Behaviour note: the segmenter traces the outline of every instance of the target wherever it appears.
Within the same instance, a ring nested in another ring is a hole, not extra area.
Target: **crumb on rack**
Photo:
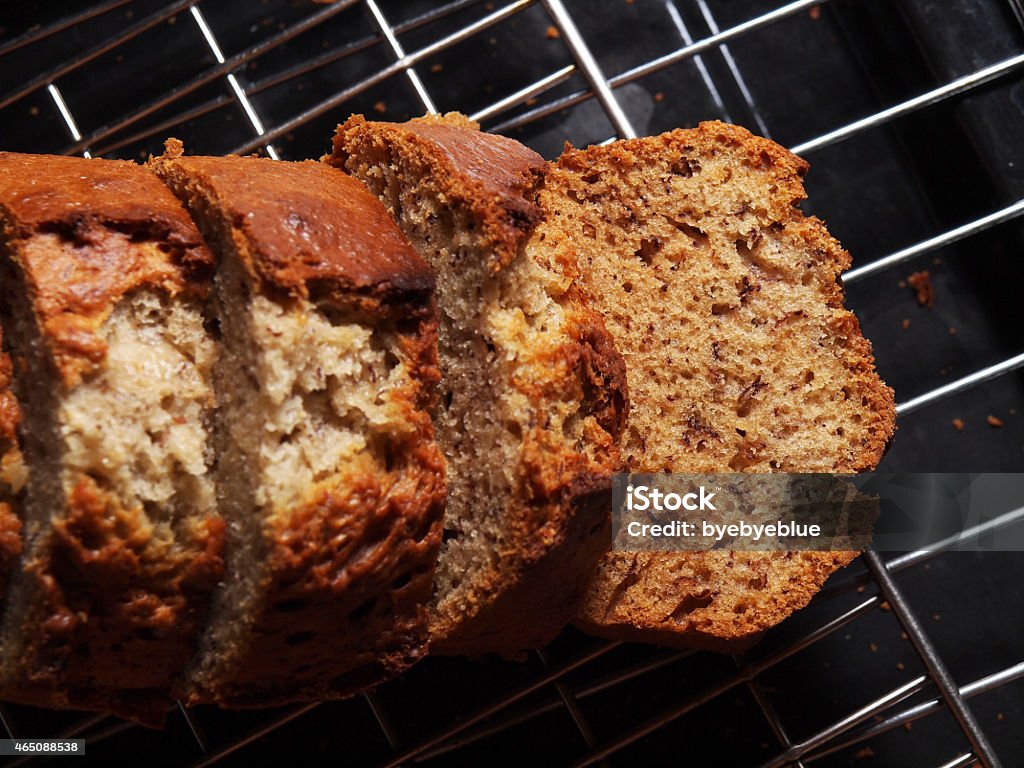
[[[873,758],[875,754],[872,748],[867,746],[858,750],[854,755],[855,759],[860,760],[864,759]]]
[[[878,647],[876,643],[872,642],[869,645],[869,651],[873,653],[877,653],[878,649]]]
[[[911,322],[909,318],[904,318],[901,323],[901,326],[902,330],[906,330],[910,328]]]
[[[910,275],[907,279],[907,283],[915,292],[917,301],[919,306],[931,308],[934,306],[934,287],[932,283],[930,272],[927,270],[921,270]]]
[[[386,113],[387,109],[386,103],[383,101],[377,101],[373,106],[374,111],[380,114]]]
[[[879,607],[883,612],[887,612],[891,610],[891,606],[888,601],[883,600],[880,604]]]
[[[913,726],[912,722],[909,721],[903,724],[903,726],[904,730],[908,731],[908,732],[912,730]]]
[[[659,103],[664,101],[665,97],[663,92],[659,91],[654,94],[654,100]]]
[[[905,668],[905,664],[902,662],[897,662],[896,667],[897,671],[903,671]]]
[[[986,418],[987,423],[992,427],[999,428],[1004,426],[1004,421],[996,416],[990,414]]]
[[[819,19],[821,15],[821,10],[820,6],[816,6],[810,7],[809,14],[810,19],[815,21]]]
[[[963,431],[965,427],[965,423],[961,418],[957,417],[952,420],[952,424],[954,428],[958,431]]]
[[[561,34],[557,27],[551,25],[547,27],[545,34],[547,38],[552,40],[560,38]]]
[[[435,74],[441,73],[443,70],[443,64],[439,63],[436,63],[431,66],[430,71]]]

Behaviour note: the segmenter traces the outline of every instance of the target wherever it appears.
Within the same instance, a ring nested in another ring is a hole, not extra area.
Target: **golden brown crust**
[[[25,576],[35,583],[33,602],[23,616],[25,638],[18,664],[21,676],[4,696],[26,704],[105,710],[150,725],[161,725],[170,703],[169,686],[177,679],[193,651],[196,638],[205,621],[210,592],[223,576],[224,524],[217,518],[208,518],[189,533],[189,551],[174,557],[156,537],[139,509],[129,509],[87,477],[80,477],[69,494],[67,515],[52,524],[49,548],[24,561]]]
[[[223,705],[260,707],[304,700],[326,700],[350,695],[399,674],[427,653],[426,610],[441,533],[440,520],[445,497],[443,460],[430,438],[421,434],[416,442],[400,448],[396,465],[389,471],[367,457],[314,490],[306,503],[278,516],[266,531],[269,547],[265,598],[251,628],[251,637],[232,674],[213,691],[191,691],[191,702],[215,701]]]
[[[459,206],[470,212],[484,240],[494,251],[489,267],[496,272],[509,263],[523,237],[539,219],[541,213],[527,193],[535,187],[547,164],[541,156],[512,139],[480,132],[475,124],[457,113],[441,116],[430,116],[399,124],[378,122],[368,123],[362,115],[354,115],[338,128],[333,141],[333,154],[326,160],[343,169],[351,152],[375,154],[385,152],[388,145],[395,142],[410,143],[424,170],[429,169],[444,186],[453,207]]]
[[[632,471],[819,471],[854,472],[872,469],[881,458],[896,427],[893,393],[877,376],[870,344],[862,337],[857,319],[845,309],[840,277],[851,259],[818,219],[804,216],[796,206],[806,196],[802,182],[808,164],[778,145],[738,127],[712,122],[689,129],[582,150],[569,150],[556,162],[555,184],[577,177],[594,188],[594,195],[624,182],[633,169],[664,166],[663,178],[700,176],[719,193],[715,206],[704,206],[680,196],[676,207],[706,230],[742,228],[755,274],[772,281],[815,280],[816,298],[829,310],[822,331],[846,368],[849,397],[860,399],[857,429],[850,429],[846,444],[824,454],[801,455],[773,450],[767,441],[751,436],[732,457],[717,447],[726,444],[721,431],[746,424],[709,423],[696,412],[681,424],[681,438],[671,451],[653,453],[646,435],[629,428],[621,449]],[[807,603],[833,571],[854,559],[853,552],[745,553],[710,552],[669,554],[609,553],[601,560],[575,622],[587,631],[604,637],[734,651],[754,641],[761,633]],[[737,416],[767,397],[785,402],[786,394],[767,389],[759,378],[741,390],[735,400]],[[794,252],[810,254],[809,261],[770,259],[754,251],[762,230]],[[771,176],[771,194],[752,200],[734,177],[748,168]],[[717,346],[712,346],[712,358],[697,364],[724,379],[730,361],[717,358]],[[673,403],[644,402],[634,401],[634,414],[646,417]],[[760,289],[757,282],[743,283],[739,298],[740,306]],[[733,600],[748,579],[757,601]],[[595,250],[569,233],[562,248]],[[678,258],[706,260],[715,256],[698,247]],[[676,220],[675,225],[702,238],[705,231]],[[588,284],[602,307],[601,292],[619,288]],[[656,303],[665,298],[641,293],[634,301]],[[595,254],[593,258],[632,259],[634,254]],[[733,166],[708,161],[728,152]],[[724,299],[718,312],[727,313],[735,308]],[[642,351],[626,347],[627,359]],[[688,214],[689,205],[701,208]]]
[[[409,247],[380,204],[361,184],[324,164],[312,161],[285,163],[257,157],[193,157],[171,152],[149,162],[159,175],[183,174],[207,191],[213,205],[233,222],[239,235],[250,243],[248,270],[268,290],[279,289],[295,296],[330,299],[334,303],[373,312],[380,303],[406,302],[422,305],[433,291],[433,274]]]
[[[556,265],[566,284],[558,299],[565,321],[556,344],[519,355],[524,362],[511,380],[500,384],[523,395],[539,414],[522,433],[512,504],[506,511],[506,547],[479,573],[466,576],[457,598],[435,595],[436,609],[431,623],[431,651],[444,654],[510,653],[548,643],[570,618],[586,577],[599,554],[607,547],[611,473],[620,467],[615,442],[624,424],[627,402],[625,366],[599,316],[586,307],[583,294],[572,283],[575,266],[572,260]],[[529,250],[528,243],[542,217],[535,195],[547,166],[540,156],[509,138],[479,132],[476,124],[454,113],[423,118],[400,124],[368,122],[361,116],[350,117],[336,132],[330,163],[355,173],[357,165],[387,163],[399,153],[410,177],[428,177],[439,187],[444,206],[453,212],[458,225],[479,238],[491,275],[499,274]],[[586,426],[578,444],[545,422],[544,412],[560,403],[579,404],[578,421]]]
[[[214,262],[184,209],[150,173],[131,162],[0,152],[0,221],[11,258],[19,265],[41,329],[68,387],[77,383],[82,375],[94,370],[106,351],[96,333],[119,299],[137,287],[160,287],[172,295],[184,292],[200,296],[207,292]],[[52,242],[36,249],[32,241],[41,235],[53,235]],[[144,252],[133,246],[141,241],[158,245]]]

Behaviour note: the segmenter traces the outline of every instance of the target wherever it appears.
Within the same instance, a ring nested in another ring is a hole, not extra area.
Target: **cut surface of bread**
[[[438,438],[449,464],[449,487],[443,544],[431,607],[431,649],[439,653],[511,652],[548,643],[572,615],[586,575],[607,543],[610,475],[619,466],[615,445],[626,407],[623,365],[598,317],[586,308],[564,265],[541,263],[530,258],[528,248],[541,214],[533,198],[546,165],[542,158],[511,139],[482,133],[461,115],[447,115],[398,124],[376,123],[354,116],[338,129],[330,162],[362,180],[382,200],[410,241],[437,272],[441,398],[436,420]]]
[[[182,157],[180,144],[169,142],[167,153],[150,166],[187,205],[219,259],[216,287],[222,353],[214,375],[218,395],[217,476],[220,509],[229,527],[226,583],[217,593],[209,624],[183,696],[190,701],[251,706],[342,697],[401,672],[426,653],[426,610],[440,538],[445,488],[444,461],[435,443],[429,412],[436,398],[436,333],[430,272],[395,227],[379,202],[359,183],[320,162],[287,163],[255,158]]]
[[[839,278],[850,258],[819,221],[800,212],[806,163],[777,145],[734,126],[706,122],[697,128],[564,153],[548,176],[538,199],[546,215],[537,258],[555,260],[572,253],[580,264],[580,280],[607,323],[626,362],[632,407],[622,444],[623,460],[635,472],[854,472],[874,468],[894,431],[893,395],[875,373],[872,353],[853,314],[845,309]],[[756,553],[717,552],[669,555],[610,553],[601,561],[576,622],[587,630],[604,636],[717,647],[750,639],[806,603],[832,571],[855,557],[844,552]]]
[[[21,404],[25,461],[29,470],[25,503],[25,554],[12,582],[3,628],[0,676],[4,697],[31,704],[104,710],[149,723],[160,723],[171,703],[170,688],[193,651],[213,587],[222,575],[223,527],[215,509],[207,426],[213,399],[211,377],[215,348],[204,326],[203,312],[213,261],[180,203],[144,168],[124,162],[0,153],[0,219],[2,223],[4,316],[9,347],[18,361],[14,383]]]

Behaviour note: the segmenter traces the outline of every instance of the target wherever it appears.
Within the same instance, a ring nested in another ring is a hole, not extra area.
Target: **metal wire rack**
[[[538,0],[389,3],[381,0],[247,4],[156,0],[109,0],[88,5],[57,3],[0,40],[0,143],[4,148],[129,157],[157,150],[164,135],[183,135],[196,151],[262,152],[274,158],[312,156],[325,144],[331,126],[353,110],[395,115],[460,108],[490,130],[512,133],[551,155],[563,135],[577,143],[607,141],[659,128],[649,109],[660,95],[638,102],[631,86],[684,83],[684,120],[734,116],[769,137],[777,123],[751,81],[751,62],[766,61],[753,41],[790,22],[789,44],[825,11],[835,31],[850,4],[837,0],[729,4],[712,0],[596,3]],[[539,750],[534,762],[577,765],[647,763],[697,737],[722,756],[737,731],[701,714],[737,697],[747,740],[761,742],[734,762],[769,766],[849,763],[877,752],[892,765],[894,754],[917,755],[903,764],[996,766],[1024,762],[1020,737],[1002,737],[1001,753],[989,736],[1002,720],[981,722],[974,703],[1024,677],[1024,654],[1017,646],[965,682],[955,680],[927,607],[905,587],[907,577],[942,561],[955,573],[954,536],[935,550],[886,558],[868,551],[858,572],[834,580],[803,613],[746,656],[733,659],[596,641],[569,632],[550,648],[520,662],[429,661],[402,679],[351,701],[237,715],[179,708],[163,735],[108,717],[69,718],[12,707],[0,709],[7,735],[87,738],[89,749],[112,756],[143,748],[154,764],[225,765],[279,739],[313,744],[312,730],[364,745],[350,753],[363,763],[396,766],[431,761],[503,764],[510,738]],[[1024,11],[1019,0],[975,2],[1003,19],[1011,45],[1000,55],[920,88],[788,144],[797,153],[828,165],[827,149],[897,132],[904,121],[957,121],[977,97],[1019,103],[1024,66]],[[1003,184],[1003,199],[960,220],[922,232],[909,244],[879,250],[870,242],[861,251],[871,256],[843,276],[855,304],[855,286],[931,257],[960,242],[983,253],[1017,236],[1024,200]],[[843,686],[829,688],[838,705],[824,718],[811,715],[819,698],[795,661],[823,647],[826,668],[837,653],[836,639],[893,619],[914,657],[869,684],[857,685],[857,675],[872,676],[870,662],[860,658]],[[960,369],[900,399],[899,419],[981,392],[994,381],[1011,381],[1024,363],[1024,345]],[[660,35],[676,41],[655,55],[608,18],[636,19],[656,5]],[[453,63],[507,75],[501,91],[444,70]],[[508,55],[497,30],[511,26],[519,41],[535,32],[526,57]],[[962,535],[990,534],[1024,521],[1022,508]],[[443,681],[466,678],[464,698],[447,703]],[[336,742],[320,740],[310,762],[326,762]],[[892,733],[903,731],[912,744],[889,754]],[[777,133],[794,135],[805,123],[799,119]],[[1019,441],[1009,467],[1024,466]],[[930,730],[922,725],[946,717],[948,725]],[[1021,388],[1009,387],[1009,402],[1018,402]],[[617,706],[640,713],[622,718]]]

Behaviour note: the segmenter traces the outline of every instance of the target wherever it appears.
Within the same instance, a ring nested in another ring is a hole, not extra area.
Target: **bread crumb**
[[[866,590],[866,586],[864,585],[859,585],[857,588],[857,593],[860,594],[864,594]]]
[[[930,272],[927,270],[921,270],[910,275],[907,279],[907,283],[915,292],[917,301],[919,306],[931,308],[934,306],[934,287],[932,283]]]
[[[910,327],[911,323],[910,318],[906,318],[902,320],[901,325],[902,330],[906,330]]]
[[[960,418],[953,418],[952,423],[953,427],[958,431],[963,431],[965,426],[964,421]]]
[[[538,101],[536,97],[530,97],[525,103],[525,105],[531,107],[536,105]]]
[[[553,40],[561,37],[560,31],[553,25],[547,27],[546,32],[546,37]]]
[[[891,604],[887,601],[882,601],[879,606],[880,610],[887,612],[891,610]]]
[[[812,6],[809,11],[809,16],[811,20],[816,21],[820,18],[821,12],[820,6]]]
[[[876,643],[872,642],[869,645],[869,650],[873,653],[877,653],[878,649],[878,647]]]
[[[912,730],[913,727],[913,723],[908,721],[908,722],[904,723],[903,726],[904,730],[908,731],[908,732]]]
[[[441,73],[443,70],[443,64],[436,63],[431,66],[430,71],[435,74]]]
[[[1002,721],[1006,718],[1004,718],[1004,714],[1002,712],[998,712],[996,716],[997,721]]]
[[[896,667],[897,671],[903,671],[905,668],[905,664],[902,662],[897,662]]]
[[[935,613],[931,616],[934,621],[940,621],[941,619],[941,614],[937,613]]]
[[[906,632],[902,632],[901,631],[900,636],[902,640],[906,641],[910,638]]]
[[[654,100],[659,103],[664,101],[665,96],[664,93],[659,91],[654,94]]]
[[[948,328],[948,332],[950,335],[954,335],[957,333],[957,329],[955,327],[951,326]]]
[[[875,753],[871,747],[863,747],[855,753],[854,758],[860,760],[874,757]]]
[[[902,290],[906,288],[907,284],[905,280],[899,280],[897,283],[897,287]]]
[[[990,414],[986,418],[987,423],[992,427],[997,428],[1004,426],[1004,422],[999,418],[995,416]]]
[[[933,264],[936,265],[941,265],[942,261],[941,257],[935,257],[933,260]]]
[[[374,111],[380,114],[386,113],[387,109],[386,103],[383,101],[377,101],[373,106]]]
[[[38,107],[39,106],[34,106],[34,105],[30,107],[29,111],[30,115],[34,117],[39,115],[40,111]]]

